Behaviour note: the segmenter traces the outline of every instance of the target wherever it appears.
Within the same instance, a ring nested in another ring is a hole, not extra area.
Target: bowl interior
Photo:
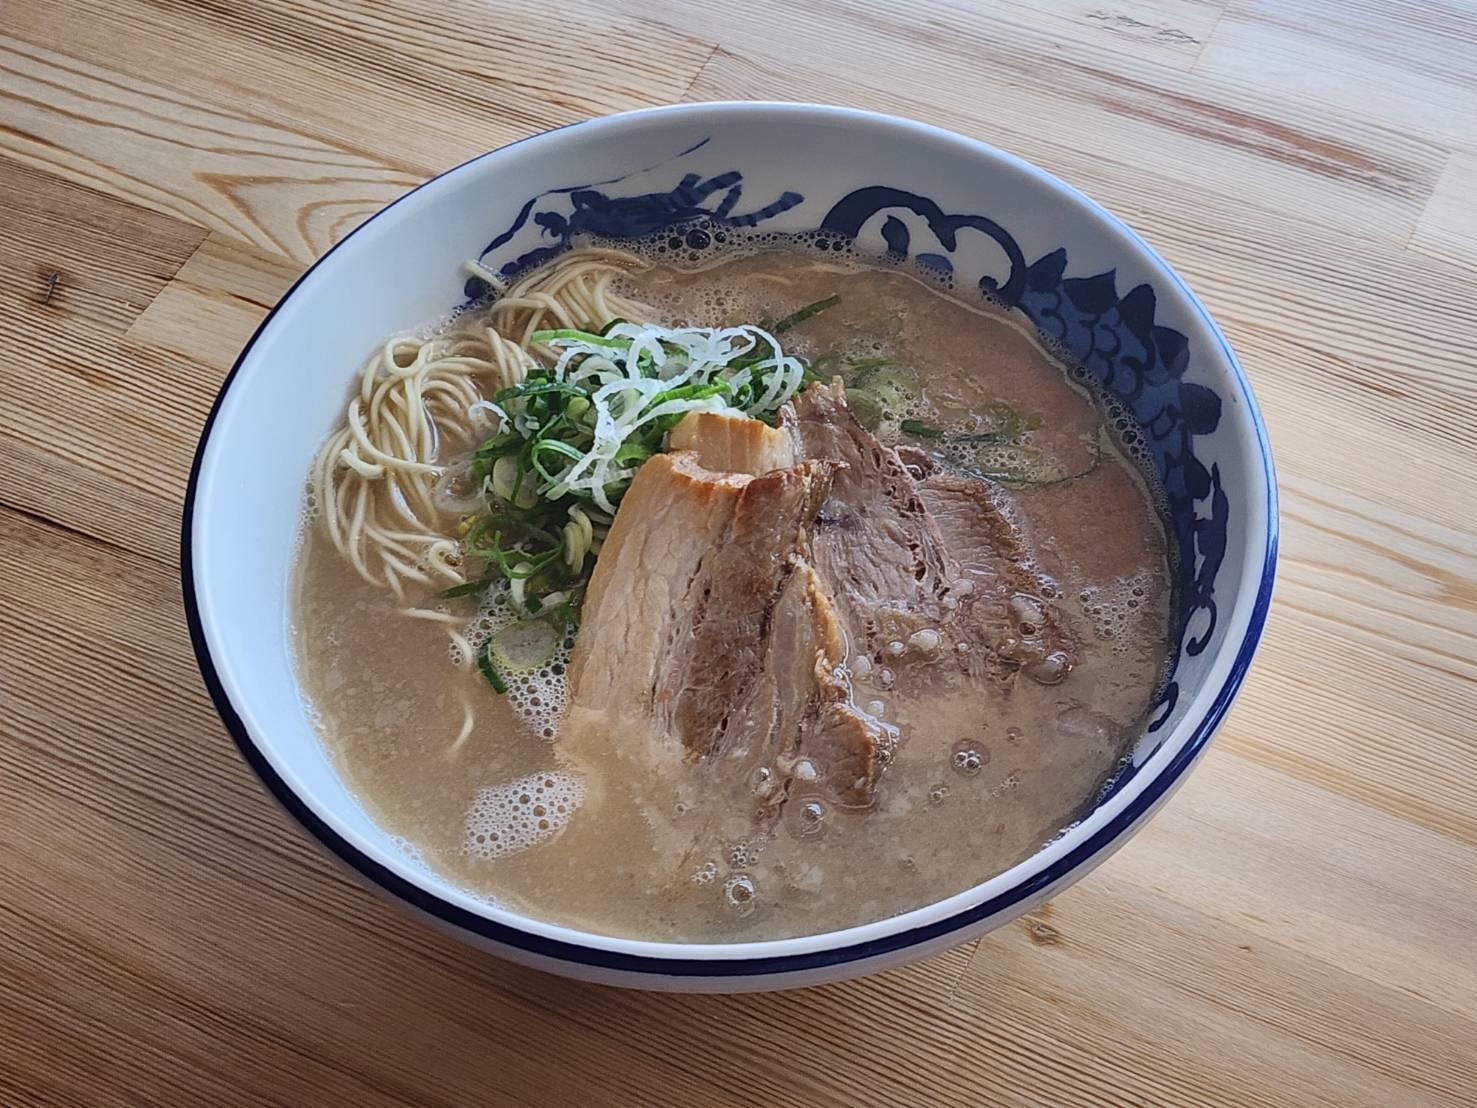
[[[839,109],[752,104],[687,106],[606,118],[539,136],[477,159],[423,186],[366,223],[311,269],[264,323],[230,377],[202,444],[185,519],[185,587],[207,676],[238,739],[279,795],[361,869],[441,915],[441,907],[579,947],[672,958],[723,959],[856,946],[955,916],[1040,881],[1042,874],[1081,866],[1082,846],[1122,837],[1165,772],[1182,773],[1224,710],[1254,647],[1270,585],[1275,516],[1270,457],[1250,393],[1217,329],[1177,277],[1130,231],[1090,201],[1033,167],[975,142],[918,124]],[[658,944],[581,934],[489,907],[416,865],[349,795],[315,735],[297,685],[286,624],[305,477],[318,446],[340,415],[349,384],[368,353],[390,333],[435,321],[483,290],[462,268],[469,258],[506,273],[540,260],[580,232],[624,238],[668,231],[696,219],[786,233],[824,229],[855,237],[864,251],[889,251],[953,273],[959,295],[988,294],[1021,311],[1119,399],[1165,489],[1179,558],[1177,649],[1172,678],[1133,759],[1081,824],[1020,866],[946,902],[848,932],[758,944]]]

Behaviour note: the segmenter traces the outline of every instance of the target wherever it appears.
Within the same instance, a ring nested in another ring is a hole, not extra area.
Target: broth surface
[[[899,730],[901,742],[870,810],[831,810],[812,827],[792,802],[770,836],[727,844],[694,861],[679,835],[653,829],[652,811],[670,815],[680,799],[661,781],[624,779],[614,770],[578,789],[557,743],[528,733],[477,672],[454,669],[441,627],[396,615],[402,604],[356,577],[316,526],[307,527],[299,568],[294,631],[302,683],[337,768],[372,816],[427,867],[471,891],[526,915],[605,934],[655,940],[716,941],[782,938],[868,923],[954,895],[1015,864],[1071,824],[1107,780],[1142,727],[1165,666],[1171,599],[1169,559],[1156,505],[1143,476],[1101,428],[1103,408],[1041,347],[1017,317],[964,305],[909,273],[796,250],[730,257],[697,272],[661,264],[629,278],[626,292],[656,308],[659,321],[707,326],[775,319],[834,293],[840,302],[783,335],[785,349],[812,359],[887,359],[915,370],[924,398],[910,413],[884,413],[879,437],[891,444],[929,445],[898,434],[899,415],[955,424],[1001,403],[1040,419],[1029,437],[1034,452],[1050,460],[1041,483],[998,486],[1023,534],[1034,570],[1052,579],[1062,617],[1078,645],[1075,667],[1060,684],[975,679],[944,669],[925,681],[891,681],[886,658],[848,659],[856,702]],[[469,812],[517,811],[563,829],[525,850],[496,857],[469,847]],[[468,704],[478,721],[470,739],[452,751]],[[426,591],[409,601],[435,608],[437,599]]]

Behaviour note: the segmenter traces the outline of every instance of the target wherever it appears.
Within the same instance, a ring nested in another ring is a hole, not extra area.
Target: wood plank
[[[1105,3],[1100,0],[1065,0],[1051,5],[1011,4],[1020,21],[1052,30],[1066,41],[1087,42],[1102,50],[1118,52],[1129,66],[1146,58],[1180,69],[1191,69],[1231,0],[1145,0],[1133,3]]]
[[[510,0],[417,0],[371,9],[341,0],[311,5],[174,2],[59,0],[56,5],[24,4],[7,21],[9,34],[57,54],[90,59],[132,83],[167,92],[164,103],[216,108],[249,118],[293,147],[330,147],[421,178],[529,134],[598,114],[678,100],[713,48],[706,36],[682,33],[601,5],[556,21]],[[236,238],[262,243],[232,227]]]
[[[0,500],[50,517],[102,539],[170,558],[176,545],[178,504],[198,428],[213,392],[213,378],[189,362],[123,346],[127,330],[202,241],[205,232],[189,224],[99,194],[0,158],[0,194],[8,198],[0,219],[0,337],[12,354],[0,362]]]
[[[1284,597],[1276,625],[1267,634],[1263,656],[1266,672],[1244,694],[1248,702],[1267,706],[1254,737],[1226,740],[1238,753],[1471,846],[1477,842],[1477,812],[1472,804],[1474,772],[1471,760],[1472,678],[1452,673],[1452,658],[1405,642],[1401,623],[1384,623],[1358,605],[1328,594],[1327,587],[1339,574],[1314,575],[1294,553],[1282,587]],[[1349,717],[1345,705],[1372,687],[1381,691]]]
[[[0,35],[0,66],[8,91],[0,103],[0,150],[11,158],[119,198],[231,236],[256,247],[306,263],[316,257],[365,218],[421,181],[422,175],[264,123],[240,111],[199,106],[142,77],[126,77],[104,67]]]
[[[1432,197],[1421,215],[1410,244],[1412,250],[1454,266],[1477,272],[1477,204],[1472,203],[1477,191],[1477,150],[1454,152],[1438,180]]]
[[[1265,25],[1294,32],[1372,62],[1403,66],[1409,75],[1428,74],[1470,89],[1474,75],[1470,64],[1477,47],[1477,11],[1468,0],[1301,0],[1293,5],[1272,0],[1232,0],[1227,11],[1237,21],[1255,20]],[[1356,81],[1348,84],[1349,103],[1359,103],[1358,93],[1367,87]],[[1389,115],[1389,106],[1364,99],[1363,106]]]
[[[17,316],[56,320],[86,317],[88,326],[114,337],[123,333],[205,237],[199,228],[78,188],[5,159],[0,159],[0,194],[6,198],[0,216],[0,296],[4,296],[2,318],[12,326]],[[14,341],[21,337],[11,332],[6,339]],[[45,346],[32,340],[26,347]]]
[[[1473,852],[1312,785],[1250,764],[1231,754],[1257,726],[1253,706],[1243,703],[1228,730],[1170,807],[1106,867],[1050,906],[983,941],[960,988],[961,999],[1006,1010],[1050,1046],[1063,1040],[1126,1079],[1128,1090],[1151,1104],[1462,1104],[1474,1078],[1469,1044],[1477,1031],[1472,974],[1452,977],[1447,952],[1463,945],[1475,911]],[[1414,856],[1431,863],[1407,874],[1403,861]]]
[[[1238,926],[1176,905],[1150,890],[1104,878],[1040,915],[1019,922],[985,940],[959,993],[968,1001],[1009,1011],[1049,1053],[1070,1048],[1121,1079],[1126,1093],[1154,1105],[1222,1104],[1255,1105],[1462,1105],[1471,1082],[1470,1022],[1455,1021],[1396,990],[1378,988],[1317,961],[1296,956]],[[1099,997],[1114,997],[1111,1007],[1093,1004]]]
[[[1141,54],[1131,63],[1089,41],[1051,36],[1033,19],[966,19],[950,0],[909,0],[884,19],[870,15],[868,7],[827,0],[827,22],[817,22],[779,0],[762,0],[754,20],[728,37],[686,96],[690,100],[763,97],[843,103],[935,122],[1016,152],[1086,190],[1137,225],[1165,210],[1195,214],[1203,241],[1214,243],[1220,231],[1255,225],[1262,211],[1404,246],[1447,158],[1444,146],[1404,131],[1297,102],[1252,82],[1179,72]],[[696,12],[678,3],[647,9],[685,30],[697,24]],[[901,38],[891,32],[894,17],[919,30]],[[791,49],[804,51],[806,66],[792,65]],[[1319,195],[1315,212],[1304,202],[1309,188]]]
[[[1474,59],[1477,55],[1477,16],[1470,4],[1408,0],[1311,0],[1288,6],[1276,0],[1234,0],[1201,54],[1195,72],[1279,90],[1289,103],[1336,108],[1346,119],[1377,120],[1438,141],[1470,147],[1477,143],[1477,83],[1472,80]]]
[[[214,369],[228,369],[265,315],[301,273],[300,267],[212,232],[124,335],[128,345],[173,353]]]
[[[1271,745],[1285,724],[1267,709],[1266,686],[1238,707],[1225,732],[1177,799],[1102,873],[1105,878],[1141,888],[1197,912],[1246,930],[1255,950],[1265,944],[1416,999],[1431,1006],[1419,1019],[1445,1019],[1458,1030],[1477,1020],[1477,965],[1452,966],[1448,951],[1461,948],[1477,903],[1477,859],[1469,845],[1416,825],[1399,813],[1374,812],[1363,800],[1244,756],[1254,744]],[[1298,1002],[1313,1003],[1318,991],[1311,988]],[[1249,975],[1272,983],[1274,974]]]

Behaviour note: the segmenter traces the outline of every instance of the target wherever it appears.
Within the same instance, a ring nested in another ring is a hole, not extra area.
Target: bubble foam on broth
[[[1137,574],[1101,585],[1084,588],[1078,596],[1084,614],[1091,622],[1094,631],[1100,639],[1115,641],[1114,653],[1123,653],[1126,649],[1123,639],[1129,620],[1134,617],[1143,602],[1151,583],[1148,574]]]
[[[463,853],[482,859],[494,859],[517,853],[553,838],[565,827],[585,798],[584,780],[577,775],[562,771],[548,771],[529,775],[508,783],[479,789],[466,817]]]
[[[534,669],[499,671],[507,686],[506,697],[516,716],[529,732],[549,741],[554,741],[568,701],[568,667],[574,643],[574,631],[567,626],[560,635],[551,656]],[[473,658],[463,659],[455,642],[447,644],[453,661],[459,665],[473,664],[484,643],[501,631],[517,623],[521,618],[513,608],[509,592],[505,584],[490,588],[476,616],[469,622],[463,632],[472,652]]]

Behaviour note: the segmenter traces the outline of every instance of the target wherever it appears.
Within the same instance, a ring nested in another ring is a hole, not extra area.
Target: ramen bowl
[[[661,108],[597,119],[533,137],[478,157],[424,184],[369,219],[306,272],[262,323],[227,377],[201,438],[187,493],[182,541],[183,590],[192,638],[206,685],[237,745],[273,795],[324,848],[373,886],[458,936],[518,963],[603,983],[668,990],[733,991],[805,985],[876,972],[957,945],[1010,921],[1078,880],[1130,838],[1183,780],[1219,726],[1246,674],[1266,617],[1273,582],[1277,529],[1276,489],[1266,434],[1245,376],[1209,313],[1161,258],[1117,218],[1052,175],[984,143],[915,122],[838,107],[722,102]],[[304,474],[341,409],[350,376],[387,333],[438,319],[487,291],[463,264],[474,259],[482,272],[512,273],[558,253],[579,235],[619,240],[685,232],[697,220],[760,232],[823,232],[948,275],[961,296],[973,290],[1018,312],[1098,383],[1137,427],[1129,429],[1162,487],[1176,580],[1169,674],[1125,765],[1075,825],[1017,865],[965,891],[903,914],[838,931],[763,942],[671,943],[612,937],[559,926],[498,907],[436,876],[370,817],[343,781],[317,735],[298,683],[289,631],[291,578],[301,528]]]

